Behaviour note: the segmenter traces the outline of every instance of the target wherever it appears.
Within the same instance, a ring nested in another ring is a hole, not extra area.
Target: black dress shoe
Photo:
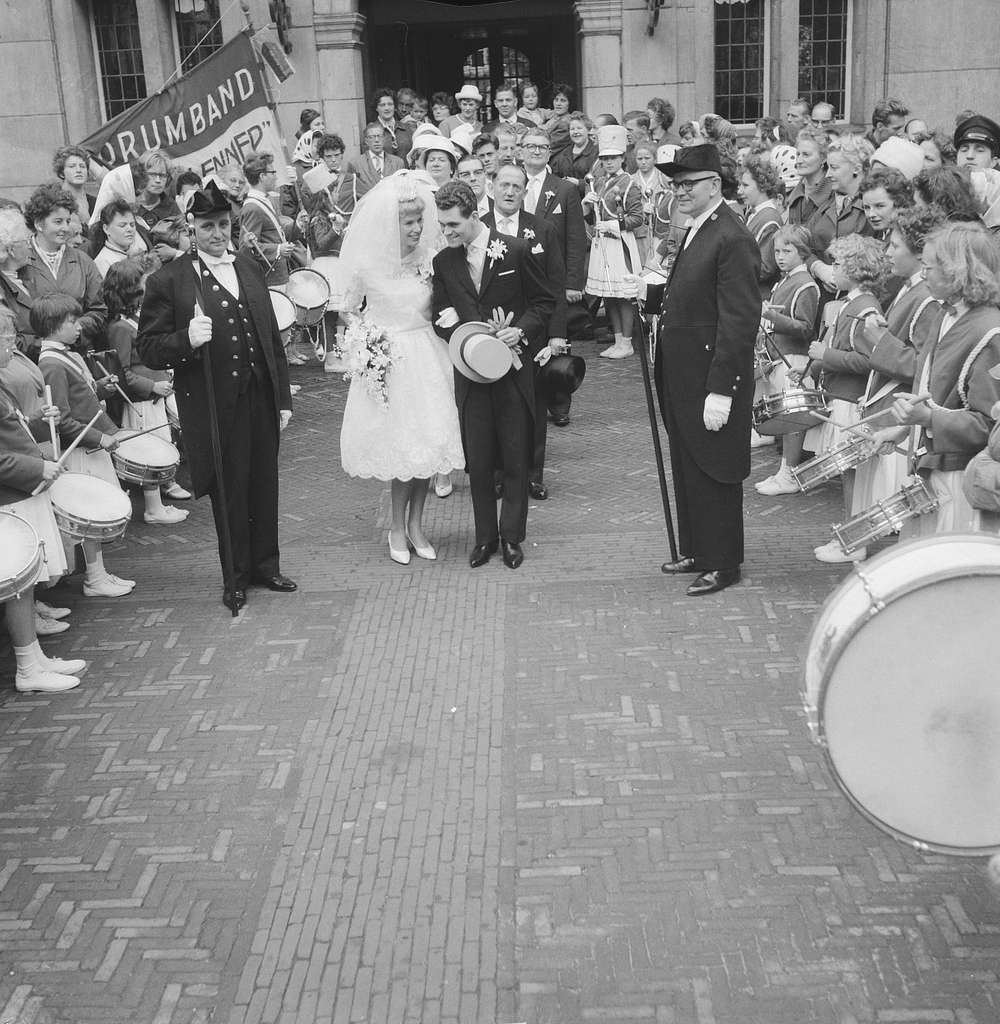
[[[683,556],[675,561],[668,562],[661,564],[661,571],[666,574],[679,574],[696,572],[694,557]]]
[[[279,573],[269,577],[254,577],[254,583],[276,592],[287,593],[295,592],[298,588],[296,583],[289,578]]]
[[[238,588],[231,590],[227,588],[223,594],[223,604],[232,611],[239,612],[247,603],[246,589]]]
[[[700,596],[720,591],[734,584],[740,580],[741,574],[739,569],[721,569],[702,573],[687,589],[687,596]]]
[[[554,415],[552,419],[553,424],[558,427],[563,427],[569,424],[571,418],[567,415]]]
[[[512,543],[502,539],[501,544],[502,555],[504,563],[509,569],[517,569],[522,563],[524,558],[522,550],[519,543]]]
[[[491,556],[497,552],[499,545],[499,541],[495,540],[486,544],[476,545],[470,554],[469,561],[470,567],[475,568],[479,567],[485,564],[489,561]]]
[[[530,497],[535,500],[542,501],[547,500],[548,494],[547,489],[541,482],[529,481],[528,489]]]

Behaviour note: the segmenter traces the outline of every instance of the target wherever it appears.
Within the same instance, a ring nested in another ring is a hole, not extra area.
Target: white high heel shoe
[[[430,545],[419,546],[414,543],[407,532],[406,536],[408,544],[419,557],[428,560],[437,560],[436,550]]]
[[[391,531],[388,535],[388,545],[390,557],[394,562],[403,565],[408,565],[410,562],[410,551],[408,547],[401,549],[395,549],[392,544],[391,539]]]

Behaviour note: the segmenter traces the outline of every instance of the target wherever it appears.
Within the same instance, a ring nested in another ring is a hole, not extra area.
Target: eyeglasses
[[[704,181],[719,180],[717,175],[705,175],[707,176],[696,177],[674,182],[675,188],[689,194],[693,191],[696,184]]]
[[[166,180],[169,176],[166,172],[160,172],[150,171],[146,173],[148,179],[161,179]]]
[[[531,152],[544,152],[550,148],[548,144],[530,144],[524,143],[521,147],[524,151]]]

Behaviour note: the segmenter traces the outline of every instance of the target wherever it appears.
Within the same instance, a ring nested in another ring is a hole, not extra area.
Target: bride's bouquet
[[[384,407],[388,405],[387,381],[389,372],[395,362],[388,334],[371,320],[364,312],[353,317],[345,332],[349,368],[344,380],[360,379],[369,395]]]

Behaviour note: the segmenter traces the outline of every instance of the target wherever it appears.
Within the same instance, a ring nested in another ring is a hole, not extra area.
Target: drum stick
[[[893,408],[889,407],[866,417],[860,420],[855,424],[849,426],[838,428],[846,432],[858,432],[860,428],[891,413]],[[930,400],[930,394],[923,394],[915,397],[912,404],[915,405],[923,404]],[[860,432],[865,433],[862,429]]]
[[[50,435],[55,460],[59,460],[60,452],[59,441],[56,426],[55,419],[51,417],[47,417],[49,421]],[[51,407],[53,404],[52,394],[50,385],[45,384],[45,401],[47,406]]]
[[[124,436],[119,439],[122,441],[129,440],[162,429],[169,429],[169,424],[165,425],[160,424],[148,427],[136,432],[129,432]],[[98,448],[88,449],[86,454],[92,454],[102,449]]]
[[[87,431],[94,426],[97,421],[103,414],[103,410],[99,410],[92,419],[77,436],[71,444],[56,462],[57,467],[61,470],[70,454],[74,451],[81,442]],[[43,480],[32,492],[32,496],[39,494],[50,486],[51,481]]]
[[[141,421],[144,419],[143,415],[136,406],[129,398],[124,391],[115,380],[113,386],[119,394],[134,412]],[[107,368],[96,355],[92,355],[94,361],[108,377],[114,376],[109,372]]]

